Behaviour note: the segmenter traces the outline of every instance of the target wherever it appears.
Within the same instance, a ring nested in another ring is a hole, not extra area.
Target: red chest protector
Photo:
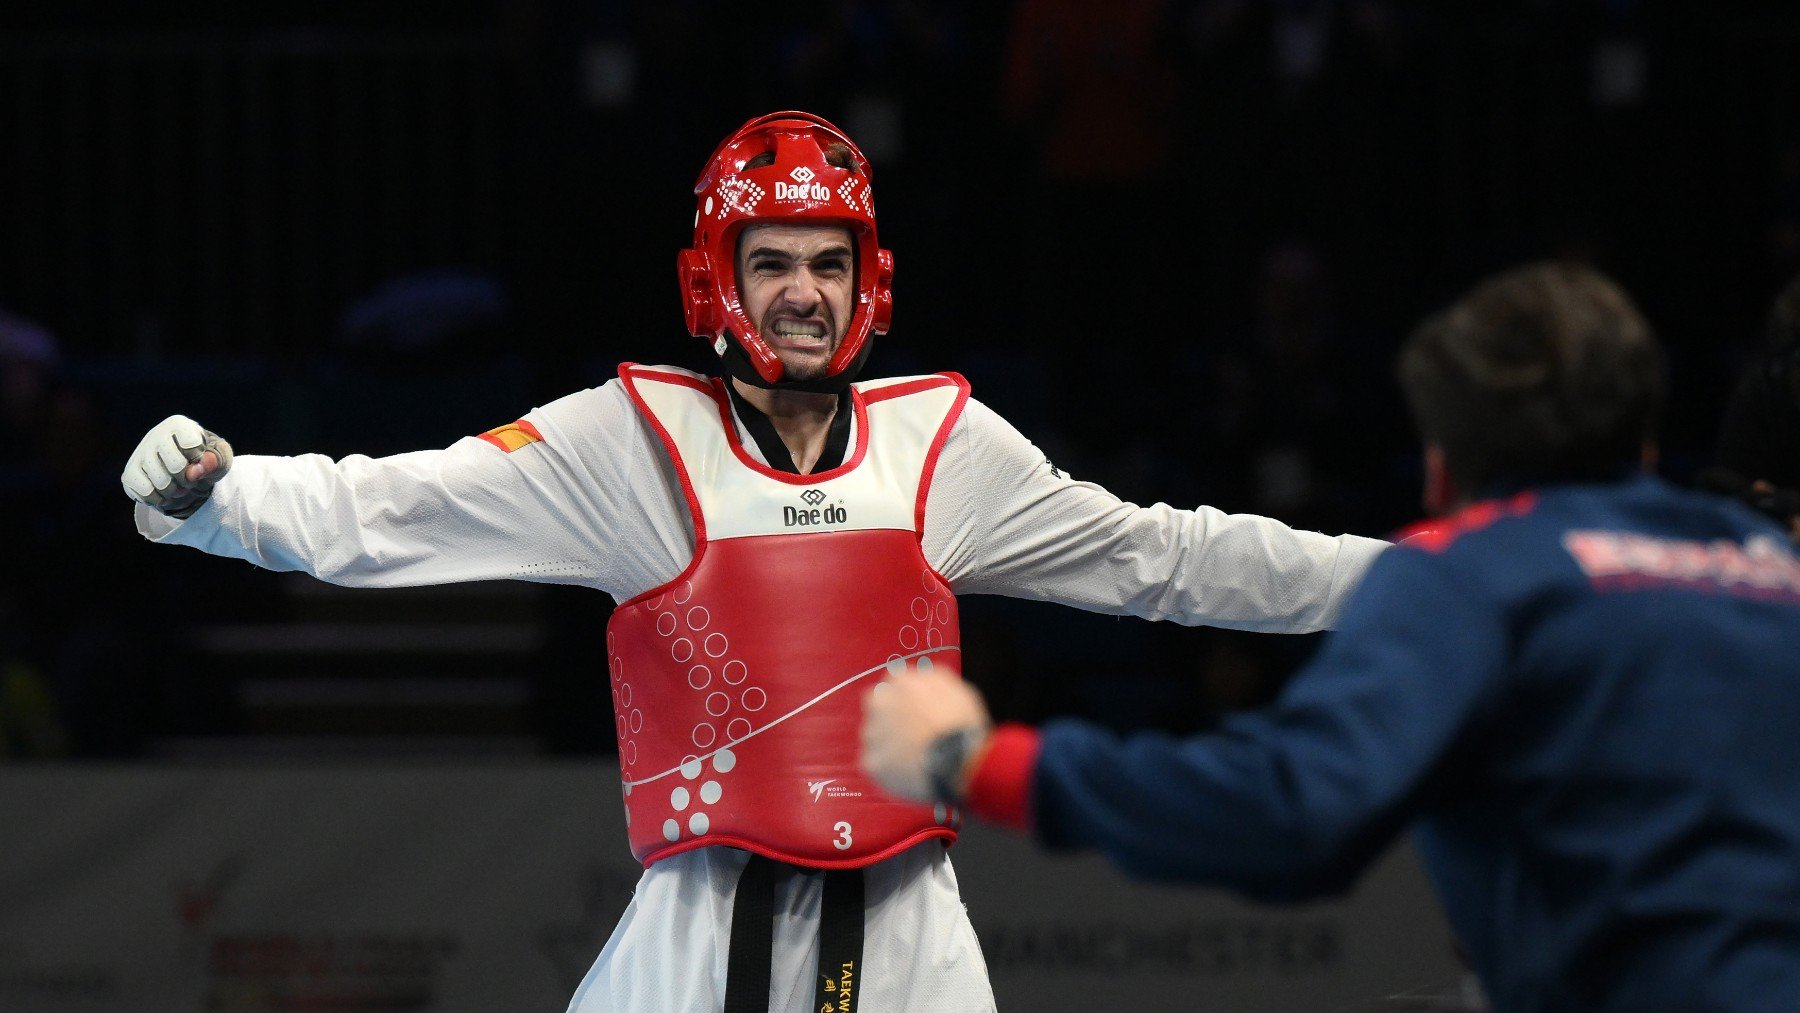
[[[636,406],[663,441],[680,479],[694,523],[696,550],[688,569],[670,582],[621,604],[609,624],[607,643],[630,843],[635,857],[645,864],[702,846],[733,845],[796,865],[824,868],[864,867],[929,838],[954,839],[959,817],[944,807],[897,801],[885,795],[859,768],[862,699],[893,666],[939,666],[961,671],[956,600],[919,549],[925,498],[937,456],[968,395],[960,376],[932,376],[858,383],[852,391],[857,439],[842,467],[806,477],[775,471],[746,455],[720,383],[676,368],[625,365],[620,374]]]

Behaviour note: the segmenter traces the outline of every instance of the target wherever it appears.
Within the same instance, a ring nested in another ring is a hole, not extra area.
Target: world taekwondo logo
[[[800,494],[800,499],[807,505],[803,508],[783,507],[784,527],[813,527],[821,525],[843,523],[847,518],[847,512],[841,503],[821,507],[827,496],[821,489],[811,488]]]
[[[815,803],[821,801],[823,797],[837,798],[862,798],[862,792],[837,784],[838,779],[806,780],[807,788]]]

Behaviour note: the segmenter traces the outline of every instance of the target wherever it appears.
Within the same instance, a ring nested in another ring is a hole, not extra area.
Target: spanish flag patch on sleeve
[[[511,423],[485,432],[478,437],[506,452],[510,453],[534,443],[543,442],[542,434],[528,421],[521,419]]]

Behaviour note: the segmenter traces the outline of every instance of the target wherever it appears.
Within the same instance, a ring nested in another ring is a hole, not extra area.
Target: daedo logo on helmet
[[[831,194],[830,189],[814,180],[815,173],[806,166],[798,166],[789,175],[795,182],[791,184],[780,182],[775,182],[775,197],[776,201],[797,200],[808,200],[818,202],[829,201]]]

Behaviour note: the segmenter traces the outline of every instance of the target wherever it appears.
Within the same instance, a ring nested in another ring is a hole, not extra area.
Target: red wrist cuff
[[[1040,737],[1037,730],[1026,725],[1008,723],[995,728],[970,777],[966,791],[965,808],[983,819],[1029,833],[1032,823],[1030,807],[1034,771],[1040,747]]]

